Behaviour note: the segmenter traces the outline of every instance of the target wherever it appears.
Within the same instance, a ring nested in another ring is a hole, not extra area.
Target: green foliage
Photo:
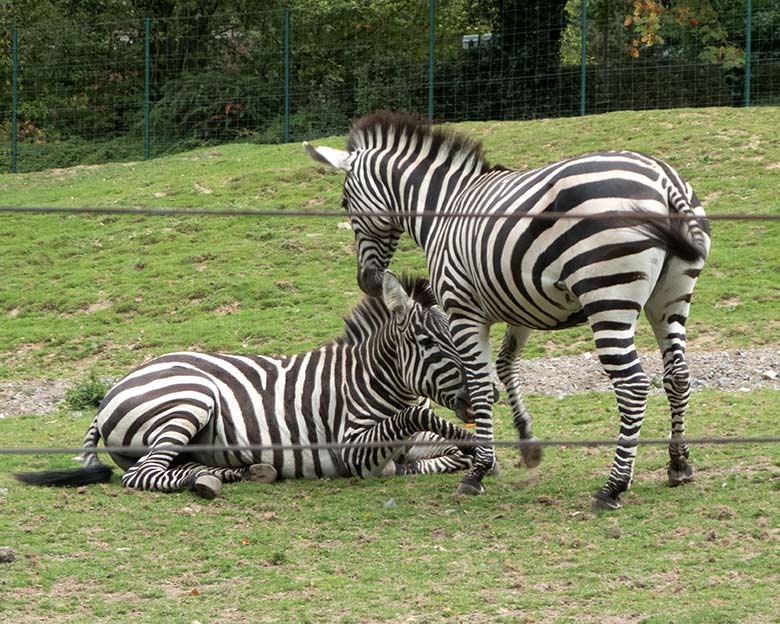
[[[66,390],[64,402],[68,409],[77,411],[97,409],[110,387],[109,383],[105,380],[100,378],[93,370],[87,377],[80,380]]]
[[[166,2],[26,0],[2,5],[4,23],[15,25],[20,35],[18,140],[37,149],[19,152],[20,171],[57,166],[127,158],[127,150],[105,147],[115,138],[124,138],[135,148],[144,130],[145,90],[145,17],[150,17],[149,61],[152,153],[157,155],[183,148],[237,140],[280,142],[284,136],[285,86],[283,8],[290,6],[289,133],[292,141],[342,132],[352,118],[381,107],[428,113],[428,3],[423,0],[361,2],[354,0],[268,1],[258,5],[245,0]],[[576,115],[579,111],[579,0],[548,0],[541,2],[455,0],[435,4],[433,110],[437,121],[516,119]],[[744,14],[737,0],[620,1],[590,0],[586,110],[596,112],[618,109],[740,104],[744,94]],[[753,101],[765,103],[777,100],[773,68],[780,11],[770,1],[756,0]],[[463,35],[491,35],[475,48],[463,49]],[[0,48],[0,69],[10,72],[9,45]],[[73,147],[82,141],[96,145],[95,153]],[[0,131],[10,144],[10,124],[4,122]]]
[[[178,139],[190,137],[205,140],[230,141],[242,136],[245,128],[262,128],[268,118],[282,108],[282,103],[278,97],[268,97],[268,92],[274,90],[271,86],[258,81],[253,76],[214,70],[184,74],[165,83],[162,88],[160,96],[151,113],[152,128],[156,137],[171,136]]]

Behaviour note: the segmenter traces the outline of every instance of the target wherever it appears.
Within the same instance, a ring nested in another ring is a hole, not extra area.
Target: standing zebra
[[[457,134],[435,129],[411,117],[377,112],[357,121],[349,131],[347,151],[304,144],[311,158],[347,172],[342,196],[356,236],[359,286],[367,293],[376,294],[401,234],[406,231],[425,252],[433,291],[449,316],[452,336],[464,363],[479,439],[492,441],[489,327],[496,321],[508,323],[496,364],[497,372],[506,389],[528,467],[541,461],[541,448],[532,442],[531,417],[523,403],[519,388],[518,359],[532,329],[552,330],[589,322],[594,335],[597,354],[614,387],[621,419],[618,446],[608,482],[594,494],[596,508],[618,508],[620,494],[631,485],[637,443],[650,385],[637,357],[633,339],[640,310],[644,308],[661,350],[664,363],[664,386],[671,405],[672,419],[668,474],[672,485],[693,479],[684,434],[684,414],[691,389],[685,356],[685,327],[693,288],[709,250],[710,236],[703,210],[691,188],[668,164],[635,152],[604,152],[573,158],[532,171],[520,172],[488,165],[480,144]],[[491,447],[479,447],[472,471],[462,480],[458,491],[475,495],[484,491],[481,481],[495,459]],[[598,219],[551,219],[592,214]],[[637,214],[675,218],[636,220]],[[434,218],[431,214],[443,212],[464,216]],[[540,219],[518,218],[527,215],[543,215]]]
[[[422,395],[454,409],[463,421],[470,417],[461,362],[450,337],[447,319],[437,308],[427,279],[398,278],[387,272],[382,281],[383,298],[365,298],[345,321],[347,335],[318,349],[290,357],[246,356],[186,352],[163,355],[130,372],[107,393],[83,441],[85,468],[62,472],[27,473],[16,476],[22,481],[39,485],[71,485],[108,480],[110,473],[93,452],[100,438],[110,447],[151,447],[146,451],[111,452],[111,457],[125,472],[122,479],[124,486],[145,490],[174,491],[190,488],[208,499],[218,495],[223,482],[246,480],[269,482],[277,477],[300,478],[446,472],[472,467],[473,447],[461,449],[443,440],[473,440],[473,434],[442,419],[419,400]],[[305,445],[347,443],[375,445],[340,449],[224,451],[185,451],[189,443],[201,445]]]

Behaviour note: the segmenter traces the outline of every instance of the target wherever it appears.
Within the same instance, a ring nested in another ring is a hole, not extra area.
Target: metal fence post
[[[429,121],[433,122],[434,100],[434,66],[435,44],[435,0],[429,0],[429,52],[428,75],[428,117]]]
[[[18,34],[15,26],[12,32],[12,118],[11,141],[11,173],[17,173],[17,98],[18,86],[17,82],[18,64]]]
[[[746,14],[745,18],[746,22],[745,62],[745,91],[744,95],[746,108],[750,106],[751,84],[751,51],[752,43],[751,39],[752,21],[752,0],[746,0]]]
[[[586,71],[587,29],[587,0],[582,0],[581,7],[581,56],[580,79],[580,115],[583,116],[586,114]]]
[[[289,143],[289,122],[290,86],[289,47],[290,47],[290,9],[285,7],[284,12],[284,142]]]
[[[150,158],[150,17],[145,17],[145,68],[144,91],[144,159],[147,160]]]

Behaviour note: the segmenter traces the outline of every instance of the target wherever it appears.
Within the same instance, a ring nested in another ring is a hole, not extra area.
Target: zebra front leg
[[[412,437],[410,447],[402,455],[391,461],[382,474],[389,475],[448,473],[470,469],[472,465],[472,457],[467,451],[474,449],[463,449],[440,436],[431,432],[421,432]]]
[[[364,478],[376,476],[392,461],[403,456],[408,452],[403,443],[408,442],[416,434],[422,432],[432,432],[444,439],[451,440],[473,441],[474,437],[471,433],[436,415],[431,409],[419,406],[410,406],[370,427],[363,428],[346,437],[345,442],[352,444],[342,451],[343,461],[351,473]],[[461,449],[467,454],[473,447],[469,446]]]
[[[540,445],[534,443],[535,439],[532,433],[532,416],[525,406],[520,389],[520,382],[518,370],[520,354],[529,337],[531,330],[527,328],[515,326],[507,326],[504,338],[496,362],[496,370],[500,380],[506,388],[508,400],[512,409],[514,425],[523,444],[520,450],[525,465],[529,468],[537,467],[542,459],[542,449]]]
[[[470,456],[462,454],[449,455],[403,462],[389,462],[388,466],[393,465],[394,467],[393,475],[398,476],[414,474],[440,474],[457,472],[471,468],[473,463]],[[388,474],[386,471],[382,474]]]
[[[457,489],[457,494],[476,495],[484,493],[485,488],[481,480],[495,467],[495,456],[493,445],[492,407],[494,396],[494,391],[491,375],[491,352],[489,338],[489,325],[485,322],[466,317],[463,312],[448,310],[453,341],[457,345],[465,370],[469,398],[474,415],[476,441],[486,443],[477,446],[471,471],[463,479]]]

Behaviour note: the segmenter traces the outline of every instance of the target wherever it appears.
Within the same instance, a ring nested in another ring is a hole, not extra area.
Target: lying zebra
[[[436,307],[427,279],[397,278],[388,272],[383,279],[383,298],[365,298],[345,320],[346,335],[318,349],[290,357],[248,356],[186,352],[164,355],[146,363],[119,381],[106,395],[83,441],[85,468],[15,475],[23,482],[38,485],[75,485],[110,480],[111,469],[100,462],[93,450],[102,436],[107,447],[151,447],[146,451],[111,452],[112,459],[124,470],[123,485],[143,490],[173,491],[191,489],[207,499],[219,495],[223,483],[244,480],[271,482],[277,478],[366,477],[388,474],[447,472],[470,468],[473,449],[447,443],[443,440],[472,440],[473,434],[438,417],[419,397],[427,397],[454,410],[464,422],[470,417],[461,362],[450,337],[447,319]],[[387,447],[303,450],[186,452],[186,445],[284,445],[288,444],[344,443],[388,443]],[[440,444],[413,446],[421,440]]]

